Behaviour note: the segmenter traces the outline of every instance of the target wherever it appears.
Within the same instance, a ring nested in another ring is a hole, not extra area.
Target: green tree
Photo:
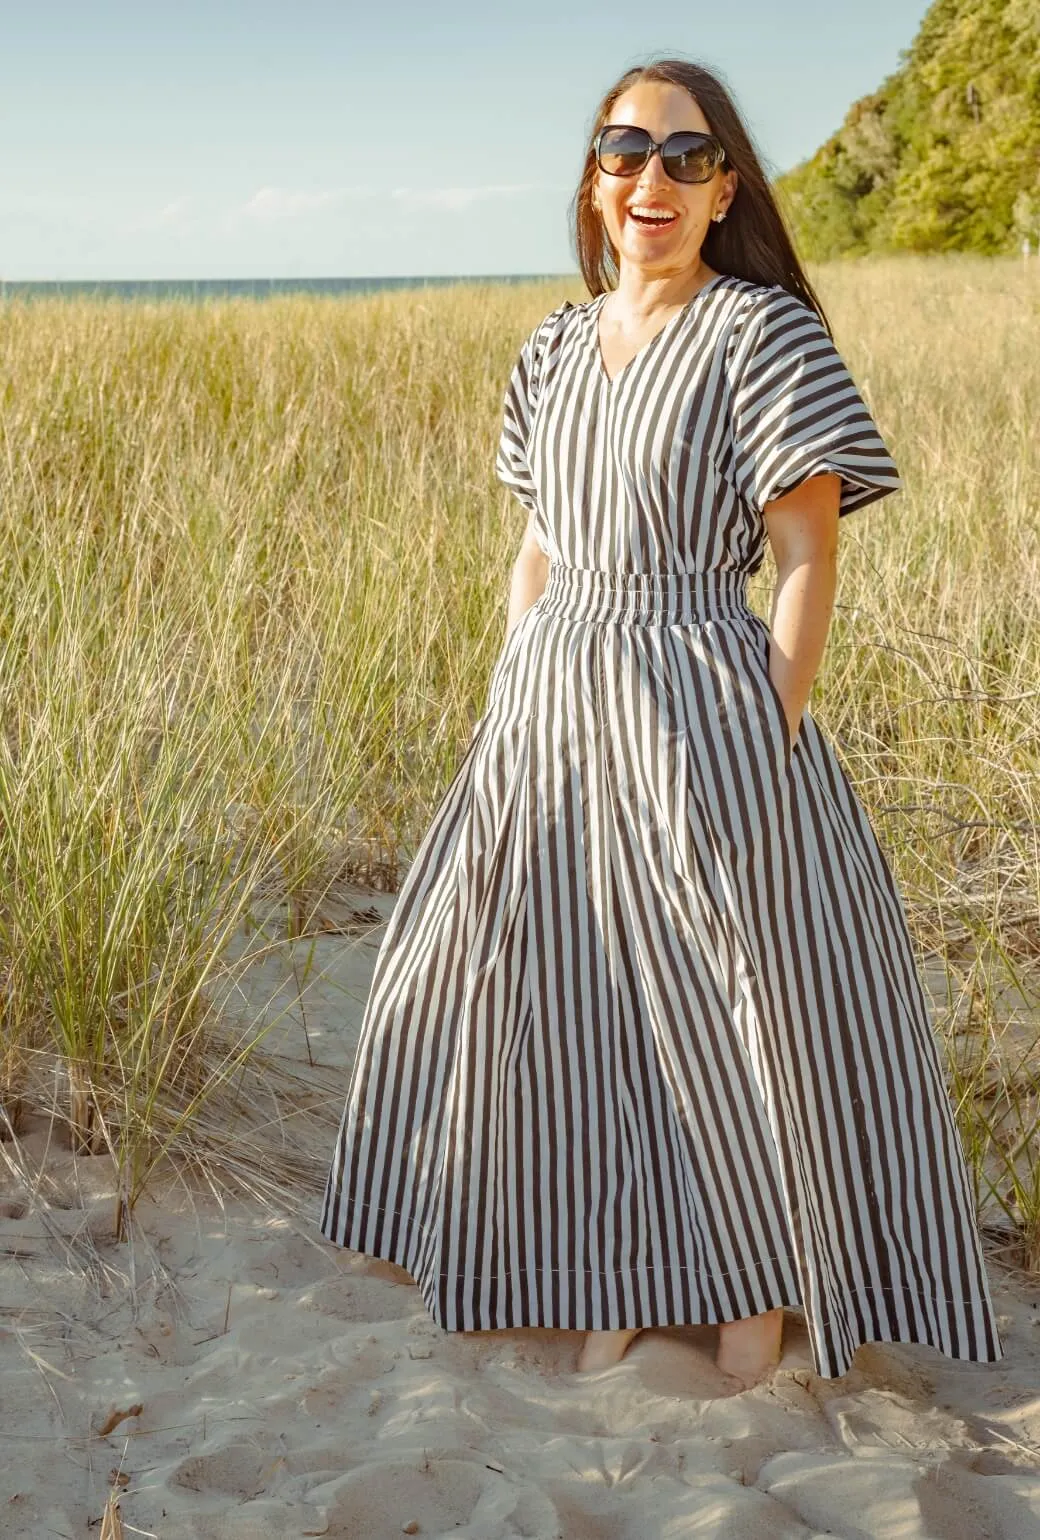
[[[804,255],[816,260],[875,251],[974,251],[993,254],[1010,251],[1035,227],[1040,206],[1040,0],[934,0],[899,68],[876,92],[854,104],[840,129],[809,159],[778,180],[778,188]]]

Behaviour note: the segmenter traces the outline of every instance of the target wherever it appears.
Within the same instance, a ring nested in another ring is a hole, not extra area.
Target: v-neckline
[[[599,376],[609,389],[672,328],[708,290],[712,289],[731,275],[720,273],[711,278],[642,345],[613,376],[608,375],[600,342],[599,325],[600,314],[610,290],[604,291],[592,301],[592,337]]]

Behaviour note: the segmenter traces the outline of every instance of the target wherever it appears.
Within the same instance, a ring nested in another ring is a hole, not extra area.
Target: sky
[[[0,2],[0,280],[493,275],[576,272],[567,218],[598,100],[620,73],[652,56],[679,55],[719,72],[735,96],[769,173],[780,174],[808,156],[839,126],[849,106],[897,69],[929,5],[927,0],[734,0],[708,5],[645,4],[645,0],[534,0],[501,9],[485,0],[393,0],[361,6],[356,0],[184,0],[161,6],[146,0]]]

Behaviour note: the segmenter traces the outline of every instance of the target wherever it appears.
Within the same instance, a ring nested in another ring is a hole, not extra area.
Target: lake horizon
[[[468,275],[408,275],[381,277],[353,277],[150,279],[0,280],[0,302],[13,299],[72,298],[89,297],[126,300],[161,299],[197,300],[243,297],[259,299],[293,293],[316,295],[358,295],[396,289],[417,289],[478,284],[515,284],[553,279],[581,278],[576,270],[572,273],[539,273]]]

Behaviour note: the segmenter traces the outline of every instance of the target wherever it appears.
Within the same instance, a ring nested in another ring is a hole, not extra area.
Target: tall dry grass
[[[521,338],[559,299],[586,297],[573,283],[468,287],[335,299],[297,297],[204,304],[10,303],[0,309],[0,720],[0,1136],[28,1109],[56,1108],[80,1150],[107,1151],[120,1172],[117,1229],[161,1162],[198,1157],[204,1109],[225,1094],[259,1035],[215,1006],[235,933],[261,923],[272,947],[282,943],[270,915],[282,904],[292,934],[306,933],[330,888],[345,875],[393,887],[466,743],[503,635],[507,581],[525,516],[492,477],[504,383]],[[946,992],[938,1016],[961,1127],[986,1214],[1012,1254],[1040,1267],[1036,1021],[1028,1003],[1040,946],[1040,690],[1040,276],[1013,263],[954,258],[845,264],[814,273],[840,343],[904,474],[905,492],[843,520],[840,587],[831,638],[810,707],[837,746],[892,861],[929,974]],[[751,591],[765,615],[771,571]]]

